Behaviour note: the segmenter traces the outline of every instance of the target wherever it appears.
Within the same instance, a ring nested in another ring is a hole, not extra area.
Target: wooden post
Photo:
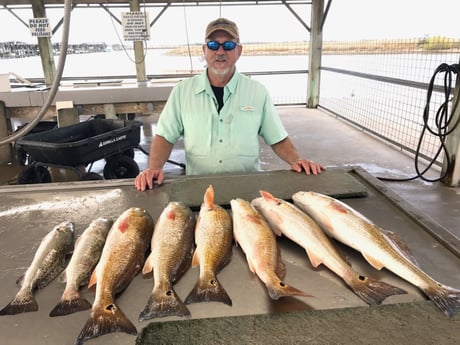
[[[458,126],[453,132],[449,134],[446,140],[446,148],[450,154],[451,166],[447,167],[446,159],[444,159],[441,173],[441,177],[446,171],[447,173],[446,177],[441,181],[445,184],[449,186],[456,187],[460,186],[460,126]],[[453,105],[457,104],[457,108],[452,108],[452,118],[451,123],[454,124],[460,121],[460,75],[457,75],[456,86],[454,92],[454,97],[452,103]]]
[[[56,106],[58,122],[58,128],[63,127],[75,124],[79,122],[79,116],[76,110],[73,105],[73,101],[59,101],[61,102],[56,102]]]
[[[5,138],[9,135],[8,126],[8,121],[6,115],[6,110],[5,105],[3,101],[0,101],[0,138]],[[10,144],[2,144],[4,145],[0,145],[0,163],[4,163],[13,161],[12,160],[12,145]]]
[[[309,66],[307,90],[307,108],[316,108],[319,102],[320,82],[320,73],[322,50],[322,26],[324,14],[324,0],[312,0],[311,21],[310,39],[309,50]]]
[[[147,78],[145,66],[145,59],[144,46],[143,41],[133,41],[133,45],[135,57],[136,70],[137,82],[146,82]],[[140,11],[139,0],[130,0],[130,11]]]
[[[52,45],[49,37],[38,37],[38,42],[45,82],[47,85],[51,85],[55,77],[56,70],[55,68]],[[43,0],[31,1],[34,18],[46,18],[46,12]]]
[[[115,106],[114,104],[104,104],[104,110],[105,118],[108,119],[116,119],[117,117]]]

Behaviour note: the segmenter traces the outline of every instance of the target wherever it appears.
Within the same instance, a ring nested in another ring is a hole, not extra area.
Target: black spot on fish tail
[[[92,305],[89,301],[82,297],[78,297],[70,300],[65,300],[61,299],[57,305],[53,309],[48,316],[52,317],[68,315],[77,312],[90,309]]]
[[[289,296],[295,296],[312,297],[312,295],[308,294],[281,281],[278,284],[270,286],[266,285],[269,296],[274,300],[278,300],[280,297]]]
[[[78,336],[75,345],[82,345],[85,341],[107,334],[117,332],[122,332],[133,335],[137,335],[137,329],[132,323],[115,304],[112,304],[107,307],[93,310],[89,318]]]
[[[460,290],[449,287],[438,283],[438,289],[425,289],[424,292],[434,303],[440,310],[442,310],[447,317],[451,318],[457,313],[460,308]]]
[[[405,294],[408,292],[397,287],[381,281],[360,275],[354,284],[350,285],[350,287],[358,297],[359,297],[369,305],[379,305],[389,296]]]
[[[158,318],[170,316],[176,316],[185,317],[191,315],[189,310],[181,300],[176,294],[172,288],[165,291],[154,291],[150,297],[145,307],[142,311],[139,316],[139,321],[142,321],[154,318]]]
[[[204,302],[221,302],[230,306],[232,306],[232,301],[223,287],[220,283],[215,276],[206,279],[202,279],[198,281],[194,287],[185,300],[185,304],[197,303]]]
[[[34,295],[30,295],[18,297],[18,296],[14,299],[0,311],[0,315],[13,315],[28,312],[38,311],[38,304],[33,296]]]

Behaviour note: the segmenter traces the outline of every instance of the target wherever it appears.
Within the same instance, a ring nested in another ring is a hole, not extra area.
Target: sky
[[[460,38],[460,28],[458,24],[460,9],[460,0],[333,0],[324,28],[323,37],[325,41],[332,40],[390,39],[397,38],[421,38],[427,36],[443,36],[453,38]],[[256,5],[252,6],[189,6],[185,8],[177,6],[166,10],[151,29],[150,44],[168,44],[199,43],[203,42],[203,33],[208,22],[220,16],[224,16],[237,22],[242,42],[254,42],[301,41],[309,39],[309,33],[288,9],[282,5]],[[71,13],[70,43],[99,42],[131,44],[123,40],[121,27],[107,12],[99,8],[77,8]],[[2,25],[0,32],[0,42],[16,40],[36,44],[36,38],[32,37],[28,28],[5,9],[0,9],[0,21]],[[310,5],[294,5],[293,10],[310,26]],[[47,15],[53,28],[63,16],[63,8],[47,9]],[[31,10],[18,10],[14,12],[26,22],[33,16]],[[161,7],[147,8],[151,21],[159,14]],[[61,41],[62,29],[59,29],[52,39],[52,43]],[[121,13],[129,9],[113,9],[114,14],[121,19]]]

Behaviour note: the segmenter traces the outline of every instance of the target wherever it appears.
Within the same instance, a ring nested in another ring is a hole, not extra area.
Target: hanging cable
[[[30,122],[19,130],[8,136],[0,140],[0,145],[7,144],[16,140],[29,133],[44,116],[51,105],[59,88],[64,68],[67,53],[70,22],[70,16],[72,8],[72,0],[65,0],[64,7],[64,13],[63,28],[59,59],[59,60],[55,76],[46,100],[39,112]]]
[[[444,179],[451,170],[452,162],[446,144],[447,136],[453,132],[458,127],[460,120],[460,116],[454,122],[453,114],[460,106],[460,96],[456,98],[454,103],[451,108],[451,112],[449,112],[449,103],[453,100],[449,97],[452,91],[453,74],[457,74],[457,77],[460,78],[460,64],[449,65],[444,63],[437,67],[430,81],[427,91],[427,99],[423,114],[423,127],[418,142],[415,154],[415,168],[417,175],[409,178],[400,179],[379,177],[379,180],[397,182],[410,181],[419,178],[428,182],[436,182]],[[425,169],[421,171],[419,165],[420,153],[424,138],[427,131],[439,139],[440,144],[438,150],[428,163]],[[443,78],[444,82],[443,89],[444,101],[437,110],[434,122],[435,128],[430,127],[430,104],[436,78],[440,73],[445,73]],[[441,153],[444,153],[445,165],[446,167],[445,172],[439,178],[431,179],[424,176],[436,162]]]

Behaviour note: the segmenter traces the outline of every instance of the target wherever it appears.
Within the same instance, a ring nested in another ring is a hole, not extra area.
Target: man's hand
[[[316,163],[310,160],[298,159],[297,160],[291,163],[291,170],[292,170],[299,173],[305,170],[305,174],[310,175],[311,173],[314,175],[320,174],[322,171],[326,170],[326,167],[322,166],[320,163]]]
[[[156,180],[158,185],[162,184],[165,178],[165,175],[162,169],[158,168],[154,169],[155,168],[148,168],[138,174],[135,179],[135,185],[136,189],[140,191],[145,191],[147,187],[148,189],[152,189],[154,185],[154,180]]]

